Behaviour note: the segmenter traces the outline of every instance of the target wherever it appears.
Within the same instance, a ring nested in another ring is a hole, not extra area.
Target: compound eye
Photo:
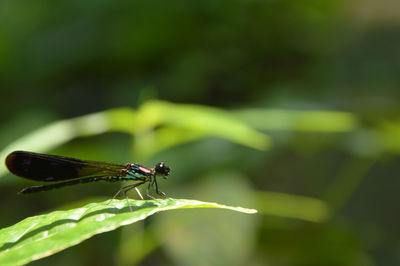
[[[155,170],[156,174],[162,175],[165,178],[169,175],[170,171],[170,167],[166,166],[162,161],[161,163],[159,163],[155,166]]]

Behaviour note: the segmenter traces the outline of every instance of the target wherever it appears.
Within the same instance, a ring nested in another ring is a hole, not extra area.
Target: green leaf
[[[186,131],[186,135],[189,131],[193,131],[189,138],[189,140],[204,137],[217,137],[229,140],[236,143],[260,150],[265,150],[269,148],[271,144],[270,138],[266,135],[254,129],[246,123],[237,118],[229,112],[222,109],[207,106],[190,104],[178,104],[162,101],[153,100],[145,103],[138,109],[135,124],[139,125],[137,133],[145,132],[159,125],[164,125],[177,128]],[[177,143],[182,143],[181,134],[176,139]],[[169,140],[172,143],[171,133],[167,133]]]
[[[191,208],[218,208],[227,209],[250,214],[258,212],[256,210],[237,207],[228,206],[215,203],[203,202],[195,200],[175,199],[161,199],[156,201],[152,200],[122,200],[105,201],[98,203],[92,203],[80,208],[63,211],[56,211],[48,214],[30,217],[12,226],[0,230],[0,265],[19,265],[51,255],[81,242],[97,234],[110,231],[122,226],[134,223],[143,219],[155,213],[168,210]],[[130,212],[129,204],[134,211]]]
[[[260,130],[284,130],[310,132],[326,132],[330,133],[337,132],[350,132],[355,130],[359,127],[357,117],[353,114],[348,112],[336,111],[313,110],[305,111],[300,111],[280,109],[244,109],[233,112],[236,118],[240,119],[248,125]]]

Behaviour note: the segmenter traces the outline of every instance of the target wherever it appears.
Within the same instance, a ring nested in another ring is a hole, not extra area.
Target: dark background
[[[3,1],[0,10],[0,144],[3,149],[10,143],[51,122],[123,106],[136,108],[152,99],[212,106],[227,110],[258,108],[300,111],[344,111],[356,118],[357,126],[345,132],[309,130],[260,130],[270,135],[273,145],[266,151],[259,151],[216,138],[208,138],[172,147],[157,154],[143,163],[151,165],[160,160],[167,160],[174,170],[168,182],[160,181],[160,186],[172,196],[261,208],[261,213],[254,216],[210,210],[176,212],[158,215],[136,225],[97,236],[73,248],[32,264],[50,263],[64,265],[204,265],[398,265],[400,258],[398,193],[399,189],[400,115],[399,101],[400,53],[400,7],[397,1],[314,1],[263,1],[259,0],[209,1]],[[14,192],[33,183],[8,175],[1,180],[2,207],[1,227],[9,226],[28,216],[70,206],[81,206],[85,200],[109,198],[119,185],[101,184],[85,185],[24,197]],[[47,152],[89,159],[124,162],[139,158],[131,150],[132,137],[121,133],[107,133],[85,138],[78,138]],[[272,215],[262,208],[269,191],[322,199],[333,211],[325,221],[314,222]]]

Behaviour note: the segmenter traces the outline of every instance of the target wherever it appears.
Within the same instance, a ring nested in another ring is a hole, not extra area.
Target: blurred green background
[[[141,223],[94,237],[75,247],[36,262],[31,265],[343,265],[400,265],[399,210],[400,96],[400,3],[394,0],[306,1],[262,0],[200,1],[2,1],[0,12],[0,147],[2,159],[12,149],[23,149],[88,159],[126,163],[132,161],[151,166],[162,160],[172,167],[171,178],[158,184],[171,197],[212,201],[259,209],[258,215],[247,215],[215,210],[186,210],[159,214]],[[6,173],[4,164],[0,169],[1,227],[9,226],[31,215],[82,205],[86,202],[110,198],[122,184],[95,184],[78,186],[26,196],[16,194],[20,189],[34,183]]]

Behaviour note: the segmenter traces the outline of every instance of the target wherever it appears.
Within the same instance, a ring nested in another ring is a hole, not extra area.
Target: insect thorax
[[[133,163],[129,164],[128,165],[125,172],[127,178],[128,176],[132,178],[132,180],[142,180],[147,179],[152,176],[152,171],[149,169],[137,164]]]

